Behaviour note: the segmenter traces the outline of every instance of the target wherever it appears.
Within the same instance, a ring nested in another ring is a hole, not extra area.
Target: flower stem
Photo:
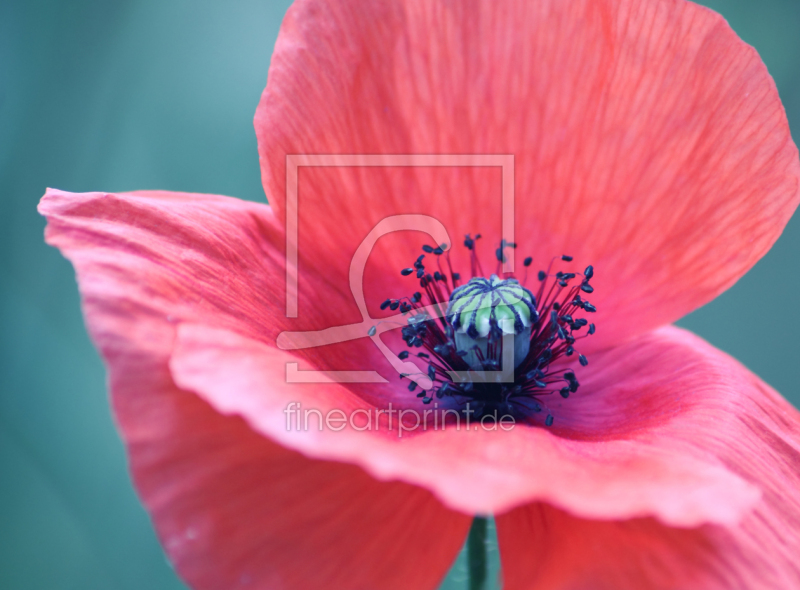
[[[473,520],[470,530],[467,542],[468,560],[468,586],[469,590],[484,590],[487,574],[487,549],[486,545],[487,527],[487,518],[476,516]]]

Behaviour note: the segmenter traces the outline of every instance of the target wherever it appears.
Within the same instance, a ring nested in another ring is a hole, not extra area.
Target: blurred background
[[[0,589],[62,589],[184,589],[165,558],[129,480],[123,448],[115,430],[106,397],[103,366],[83,327],[73,270],[59,253],[42,242],[44,223],[35,208],[47,185],[72,191],[161,189],[222,194],[263,201],[252,116],[266,80],[270,56],[288,0],[133,0],[0,0],[0,431]],[[743,362],[797,405],[800,401],[798,347],[793,338],[800,332],[800,310],[796,299],[799,285],[800,221],[796,215],[772,251],[725,295],[679,322]],[[743,39],[757,48],[775,78],[795,134],[800,127],[800,3],[795,0],[714,0],[706,3],[724,15]],[[447,589],[465,588],[463,556],[444,583]],[[497,551],[491,547],[496,572]]]

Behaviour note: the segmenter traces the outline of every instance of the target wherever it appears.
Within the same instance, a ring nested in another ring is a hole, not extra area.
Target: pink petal
[[[116,396],[141,395],[141,386],[150,385],[154,391],[128,412],[127,405],[117,405],[122,420],[150,431],[146,438],[138,438],[130,451],[138,489],[152,515],[164,547],[183,578],[195,589],[266,588],[316,589],[321,588],[437,588],[462,545],[471,519],[446,509],[427,491],[402,483],[378,482],[353,465],[310,460],[275,444],[250,430],[241,419],[223,417],[194,395],[177,390],[162,369],[157,380],[117,386]],[[154,359],[152,369],[161,364]]]
[[[517,256],[533,255],[538,269],[563,252],[575,256],[571,272],[593,263],[598,273],[593,301],[599,309],[596,349],[617,343],[674,320],[715,297],[740,277],[772,246],[798,203],[799,160],[775,86],[756,52],[740,40],[717,13],[683,0],[559,0],[455,3],[304,0],[290,8],[275,49],[268,84],[255,118],[265,189],[280,218],[284,220],[288,154],[506,154],[514,156]],[[501,168],[304,167],[299,172],[299,243],[301,266],[343,278],[357,245],[379,220],[398,213],[424,213],[442,220],[456,244],[467,231],[484,233],[484,263],[493,266],[493,251],[500,237]],[[372,302],[402,293],[395,274],[415,258],[425,236],[409,234],[382,239],[368,283]]]
[[[378,426],[374,413],[369,416],[370,430],[360,431],[372,406],[337,383],[286,383],[286,365],[296,360],[288,354],[225,330],[182,324],[170,365],[174,379],[181,387],[198,393],[222,413],[242,415],[256,431],[307,456],[356,463],[380,480],[400,480],[431,489],[447,506],[469,513],[500,513],[530,501],[543,500],[583,518],[612,519],[652,516],[669,525],[685,527],[708,523],[735,524],[759,502],[766,473],[785,486],[788,476],[775,452],[797,446],[798,414],[791,406],[737,363],[691,334],[667,327],[595,358],[582,374],[580,391],[567,400],[547,401],[557,423],[550,429],[518,425],[508,432],[435,427],[429,415],[428,428],[402,432],[389,429],[384,413]],[[288,421],[291,401],[325,416],[335,408],[355,417],[342,431],[318,430],[318,415],[309,412],[309,427]]]
[[[287,330],[316,330],[361,320],[348,285],[334,282],[327,275],[305,272],[300,275],[299,319],[286,319],[284,235],[269,206],[226,197],[162,192],[142,192],[134,194],[71,193],[50,189],[40,204],[40,211],[48,217],[47,242],[61,249],[76,267],[88,329],[107,360],[120,353],[116,339],[122,338],[133,355],[152,347],[156,338],[171,342],[174,324],[183,321],[197,321],[230,329],[274,345],[278,333]],[[396,374],[373,344],[366,337],[346,344],[304,349],[300,353],[314,368],[340,370],[379,369],[386,375]],[[391,395],[384,384],[353,384],[360,395],[374,400]],[[139,328],[135,318],[156,317],[163,323],[157,336]],[[361,334],[366,335],[368,327],[363,327]]]
[[[254,433],[241,419],[223,417],[196,396],[176,388],[167,366],[179,323],[188,319],[201,319],[267,340],[280,328],[282,266],[274,245],[283,239],[268,207],[225,197],[168,193],[141,193],[136,195],[72,194],[49,190],[39,209],[48,217],[47,242],[59,247],[76,267],[88,328],[107,362],[114,411],[127,446],[135,484],[154,521],[163,545],[180,574],[193,588],[276,587],[299,588],[341,587],[436,588],[458,551],[469,527],[469,518],[446,509],[427,491],[401,483],[378,482],[353,465],[309,460]]]
[[[141,333],[134,321],[136,316],[161,320],[165,334],[173,332],[167,326],[186,319],[200,320],[242,331],[255,337],[274,340],[281,327],[284,267],[281,252],[283,234],[269,206],[220,196],[161,192],[141,192],[136,194],[72,193],[49,189],[38,209],[48,219],[46,242],[59,248],[76,267],[88,327],[103,353],[115,352],[106,347],[105,339],[125,338],[133,344],[148,348],[147,334]],[[119,326],[129,327],[133,325],[134,332],[126,334]]]
[[[800,567],[796,564],[800,542],[795,475],[793,487],[782,490],[734,527],[707,525],[693,529],[671,528],[651,519],[604,522],[580,519],[546,504],[533,504],[516,509],[496,519],[503,571],[503,588],[507,590],[569,590],[577,588],[598,588],[618,590],[671,590],[678,589],[707,590],[768,590],[800,587]],[[800,459],[793,450],[782,457],[797,463]]]

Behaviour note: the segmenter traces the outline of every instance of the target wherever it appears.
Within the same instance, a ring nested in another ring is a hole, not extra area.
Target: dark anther
[[[574,257],[566,255],[562,255],[561,259],[564,261],[569,262],[570,262],[574,259],[572,258]]]
[[[588,364],[588,360],[584,355],[580,354],[579,357],[579,363],[583,366],[587,366]]]
[[[546,416],[545,425],[549,427],[550,426],[552,425],[554,421],[554,417],[551,415]]]
[[[390,305],[391,301],[390,299],[386,299],[380,306],[380,310],[384,310]]]
[[[546,279],[547,275],[545,271],[541,270],[538,273],[537,277],[539,281],[543,281]]]
[[[397,300],[395,300],[390,303],[390,310],[394,311],[397,310],[400,305],[400,302]]]
[[[589,265],[591,266],[586,267],[584,273],[586,280],[588,280],[592,278],[594,273],[593,266]]]
[[[588,334],[592,335],[593,334],[594,334],[596,330],[595,323],[594,325],[593,323],[589,325]]]
[[[423,245],[422,248],[424,252],[429,253],[433,253],[433,249],[431,246],[427,245]]]
[[[368,334],[370,337],[375,336],[375,335],[377,331],[375,326],[369,327]]]
[[[407,276],[413,273],[415,269],[411,268],[407,268],[400,271],[402,276]]]
[[[562,387],[559,392],[562,398],[568,398],[570,394],[569,387]]]
[[[417,383],[413,381],[408,385],[408,389],[409,391],[413,391],[416,389]]]
[[[399,352],[398,357],[402,360],[404,360],[408,358],[409,354],[410,353],[406,350]]]
[[[444,253],[444,249],[442,247],[438,247],[433,250],[433,252],[436,256],[441,255]]]
[[[412,297],[412,301],[415,303],[419,302],[421,300],[422,296],[420,292],[415,292]]]
[[[533,257],[528,257],[524,260],[523,264],[525,267],[529,267],[531,264],[533,259],[531,258]]]
[[[438,345],[435,345],[433,351],[442,356],[447,356],[449,353],[450,349],[450,345],[448,344],[442,344]]]
[[[433,365],[429,365],[427,373],[429,378],[433,381],[435,378],[436,371]]]
[[[596,312],[596,307],[591,304],[587,302],[583,302],[583,309],[588,312]]]
[[[592,293],[594,290],[592,286],[587,283],[583,283],[581,286],[581,290],[587,293]]]

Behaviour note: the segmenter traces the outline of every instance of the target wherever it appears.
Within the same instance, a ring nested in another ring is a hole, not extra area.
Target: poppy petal
[[[466,535],[471,519],[443,507],[428,491],[401,483],[377,482],[354,465],[310,460],[253,432],[241,419],[222,416],[194,394],[177,389],[169,373],[168,361],[180,322],[200,318],[268,341],[282,315],[274,311],[278,285],[275,243],[283,237],[268,207],[224,197],[160,192],[116,195],[96,193],[78,195],[49,190],[39,209],[48,217],[47,240],[75,264],[88,329],[106,361],[115,416],[127,447],[134,484],[152,516],[162,544],[179,573],[193,588],[214,590],[238,587],[352,587],[435,588],[447,572]]]
[[[49,189],[39,205],[39,211],[47,217],[46,241],[60,249],[76,268],[88,326],[102,350],[104,333],[114,329],[93,316],[126,322],[128,315],[156,316],[171,324],[190,319],[226,326],[260,338],[275,340],[280,327],[284,269],[282,261],[283,234],[269,206],[221,196],[147,191],[132,194],[74,193]]]
[[[800,586],[800,570],[796,558],[800,545],[800,524],[797,518],[797,501],[774,498],[779,502],[768,502],[746,517],[738,527],[707,526],[691,529],[670,528],[652,519],[638,519],[623,521],[595,521],[580,519],[546,504],[533,504],[519,508],[496,518],[503,573],[504,588],[508,590],[566,590],[576,588],[605,588],[617,590],[672,590],[678,588],[690,588],[694,590],[740,590],[794,588]]]
[[[570,254],[576,261],[561,270],[575,272],[592,263],[596,271],[594,302],[600,329],[587,348],[603,348],[672,321],[714,298],[741,277],[775,242],[799,201],[800,162],[775,85],[755,50],[740,40],[719,14],[684,0],[562,0],[450,3],[303,0],[289,9],[273,55],[268,82],[255,118],[264,187],[282,222],[286,213],[287,188],[296,187],[300,258],[307,267],[344,277],[357,244],[383,218],[401,213],[423,213],[442,220],[455,243],[467,232],[483,232],[484,263],[494,268],[493,252],[500,238],[503,177],[499,165],[474,167],[452,159],[412,165],[412,157],[456,154],[507,155],[513,159],[517,256],[533,255],[536,267],[545,268],[553,255]],[[425,236],[408,234],[385,240],[375,251],[386,290],[400,284],[396,272],[414,260]],[[316,155],[370,155],[372,164],[314,164]],[[296,184],[287,185],[287,158],[300,165]],[[470,267],[461,257],[462,273]]]
[[[241,419],[221,416],[195,395],[177,390],[161,370],[161,381],[118,387],[115,395],[139,395],[144,398],[128,413],[126,404],[117,404],[119,415],[133,429],[149,429],[148,437],[138,437],[130,449],[132,465],[139,493],[150,510],[163,545],[180,574],[193,588],[222,590],[236,587],[317,589],[322,588],[438,588],[464,541],[471,518],[447,509],[426,490],[399,482],[378,482],[354,465],[309,459],[276,444],[253,432]],[[142,396],[142,387],[150,385],[152,394]]]
[[[170,366],[175,380],[182,388],[196,392],[222,413],[242,415],[255,430],[308,456],[356,463],[380,480],[397,479],[431,489],[447,506],[469,513],[500,513],[530,501],[543,500],[581,517],[603,519],[653,516],[670,525],[688,527],[706,523],[735,524],[757,504],[765,486],[786,484],[779,451],[797,446],[798,414],[788,403],[733,360],[691,334],[667,327],[597,357],[585,369],[580,390],[567,400],[546,401],[557,422],[551,429],[518,424],[503,432],[493,423],[437,427],[421,403],[415,417],[407,406],[405,431],[387,425],[385,411],[378,418],[370,404],[324,376],[316,383],[287,383],[287,364],[297,361],[286,353],[225,330],[185,324],[180,326]],[[346,421],[333,433],[321,420],[332,411],[341,411]],[[291,401],[299,404],[298,411],[289,422]],[[300,407],[311,424],[300,425]]]
[[[348,285],[332,283],[327,276],[306,271],[301,275],[299,304],[303,316],[289,320],[286,316],[284,233],[269,206],[222,196],[150,191],[126,194],[74,193],[50,189],[40,203],[40,212],[48,218],[46,241],[57,247],[76,265],[88,324],[96,340],[114,327],[95,320],[95,310],[118,310],[105,316],[103,322],[122,314],[156,315],[171,323],[194,321],[225,327],[273,344],[281,330],[321,329],[345,322],[342,314],[355,307]],[[319,368],[350,368],[340,349],[331,346],[305,349],[300,353]],[[363,348],[362,357],[376,357],[377,351],[366,339],[350,343],[349,350]]]

